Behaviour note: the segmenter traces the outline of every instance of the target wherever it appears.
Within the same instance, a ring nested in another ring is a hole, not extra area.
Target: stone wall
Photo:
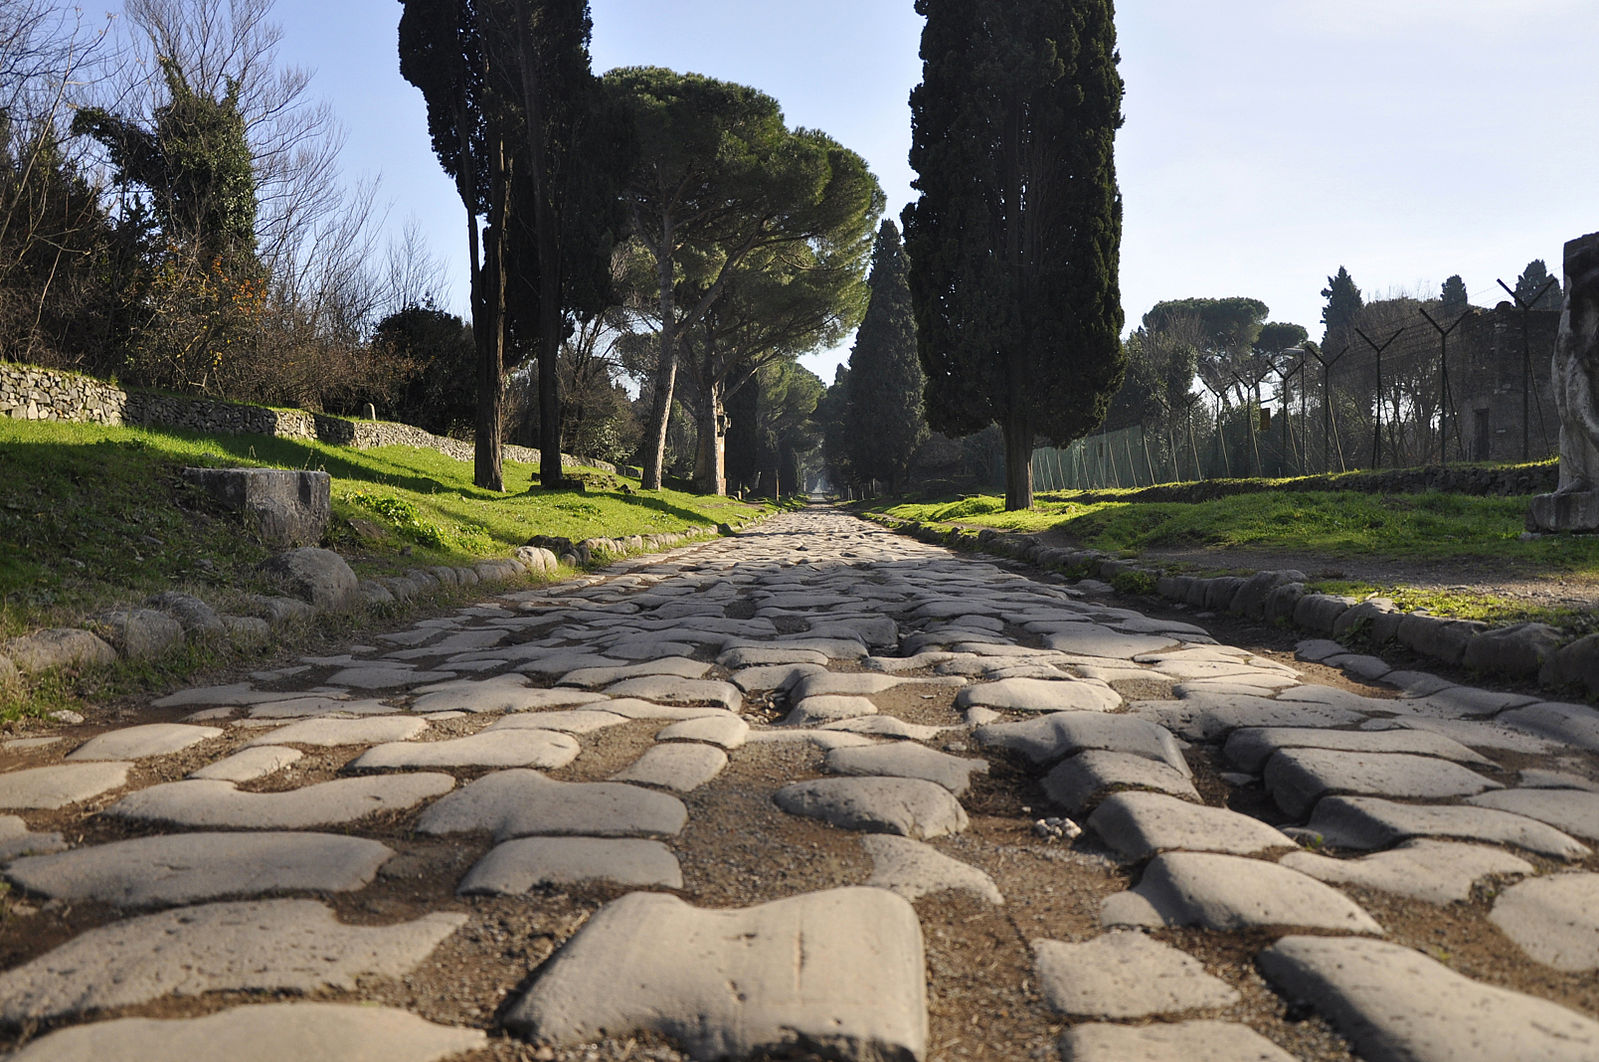
[[[381,421],[363,421],[297,410],[279,410],[200,397],[121,389],[91,377],[0,361],[0,415],[18,419],[182,429],[208,434],[255,434],[286,438],[309,439],[360,449],[391,445],[431,449],[460,460],[473,461],[474,449],[472,442],[437,436],[413,426]],[[539,451],[507,444],[503,449],[506,460],[537,464]],[[563,455],[563,462],[594,467],[614,474],[617,468],[604,461]]]

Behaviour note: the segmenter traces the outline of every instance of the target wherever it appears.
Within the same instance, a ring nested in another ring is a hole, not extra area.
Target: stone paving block
[[[615,666],[627,663],[623,660],[584,649],[540,647],[528,647],[524,652],[527,657],[514,668],[517,673],[534,674],[553,678],[584,667],[602,667]]]
[[[695,741],[714,745],[729,750],[741,747],[747,739],[750,729],[745,721],[735,716],[725,715],[683,721],[669,725],[656,734],[657,741]]]
[[[603,695],[592,691],[573,689],[541,689],[525,685],[526,680],[520,675],[481,680],[459,680],[445,684],[443,688],[424,693],[413,700],[412,711],[429,712],[444,710],[459,710],[478,713],[514,712],[583,706],[606,699]]]
[[[686,679],[669,676],[644,676],[621,681],[607,688],[605,692],[613,698],[635,698],[669,704],[689,704],[716,705],[730,711],[736,711],[742,707],[743,697],[738,688],[730,683],[718,680]]]
[[[1529,956],[1538,962],[1565,972],[1582,972],[1599,968],[1599,874],[1567,873],[1532,879],[1510,886],[1495,901],[1489,918]]]
[[[1507,711],[1496,718],[1498,722],[1516,729],[1593,752],[1599,752],[1599,711],[1590,705],[1555,703],[1539,703]]]
[[[817,696],[849,696],[868,697],[904,684],[907,680],[894,676],[874,672],[838,673],[825,671],[802,677],[790,690],[790,698],[796,702]]]
[[[460,895],[521,895],[543,885],[566,886],[600,882],[634,888],[682,889],[683,879],[678,861],[670,849],[659,841],[628,838],[563,837],[536,837],[507,841],[496,846],[472,867],[456,889]]]
[[[385,845],[365,838],[300,832],[228,833],[183,834],[132,839],[17,860],[5,867],[5,876],[15,885],[53,899],[98,901],[125,908],[201,902],[228,896],[252,896],[288,890],[343,892],[358,890],[371,881],[379,866],[395,853]]]
[[[785,726],[807,726],[828,723],[876,714],[878,710],[874,702],[863,696],[845,695],[819,695],[800,700],[781,722]]]
[[[955,706],[959,709],[981,706],[1010,711],[1054,713],[1068,711],[1110,712],[1122,704],[1121,696],[1102,682],[1064,678],[1058,681],[1033,678],[1010,678],[967,687],[956,696]]]
[[[595,708],[541,711],[507,716],[488,726],[483,733],[523,730],[550,730],[571,734],[585,734],[628,722],[625,716]]]
[[[1358,858],[1338,859],[1306,851],[1294,851],[1283,857],[1280,864],[1324,882],[1356,885],[1441,904],[1470,899],[1474,882],[1488,875],[1521,875],[1535,873],[1533,865],[1498,848],[1464,843],[1420,839],[1405,842],[1394,849]]]
[[[831,722],[822,725],[820,729],[925,742],[934,740],[949,727],[927,726],[908,723],[892,715],[878,714]]]
[[[1362,725],[1362,729],[1382,730],[1403,728],[1439,734],[1471,747],[1518,752],[1537,755],[1556,751],[1556,743],[1498,723],[1473,720],[1448,720],[1419,717],[1406,717],[1391,719],[1373,719]]]
[[[1372,753],[1289,747],[1275,753],[1266,764],[1263,782],[1277,804],[1290,816],[1303,817],[1325,794],[1381,795],[1403,798],[1436,799],[1465,796],[1499,788],[1499,784],[1455,763],[1424,756],[1394,753]]]
[[[87,800],[126,785],[127,773],[134,764],[123,762],[94,762],[56,765],[0,772],[0,808],[52,810]]]
[[[482,1031],[436,1025],[400,1009],[367,1005],[304,1002],[267,1004],[241,1007],[198,1018],[180,1019],[125,1018],[59,1030],[35,1041],[11,1057],[11,1062],[79,1062],[113,1058],[121,1062],[169,1062],[173,1059],[227,1059],[232,1062],[437,1062],[485,1046],[487,1036]]]
[[[274,692],[257,690],[248,682],[189,688],[152,701],[150,706],[160,709],[173,707],[204,706],[239,706],[282,699],[282,694]]]
[[[971,775],[975,773],[988,774],[989,766],[986,760],[958,757],[909,742],[897,742],[886,745],[837,749],[830,752],[826,760],[826,769],[838,774],[864,776],[887,776],[924,779],[943,786],[956,796],[960,796],[970,787]]]
[[[671,676],[689,679],[701,679],[711,668],[712,664],[683,657],[666,656],[634,664],[581,668],[568,672],[558,680],[557,685],[592,688],[610,685],[627,679],[648,676]]]
[[[724,770],[728,761],[726,751],[712,745],[695,742],[675,742],[655,746],[647,750],[630,766],[610,776],[612,781],[633,783],[684,792],[689,792],[710,781]]]
[[[428,720],[411,716],[371,716],[354,719],[318,718],[305,720],[274,729],[249,742],[247,746],[264,745],[302,745],[318,747],[334,747],[348,745],[363,745],[383,742],[406,741],[419,735],[429,727]]]
[[[350,823],[380,812],[404,810],[453,789],[456,781],[449,775],[434,772],[338,779],[287,791],[266,793],[240,792],[230,782],[211,780],[187,780],[161,784],[131,793],[106,810],[108,815],[136,821],[169,823],[190,828],[227,828],[289,830]]]
[[[1441,735],[1424,731],[1400,729],[1350,731],[1300,727],[1262,727],[1236,730],[1228,737],[1224,750],[1227,759],[1240,770],[1258,774],[1275,751],[1287,748],[1310,748],[1362,753],[1401,753],[1434,757],[1476,766],[1494,768],[1494,762],[1460,743]]]
[[[947,789],[932,782],[914,778],[850,777],[818,779],[790,784],[779,789],[774,796],[777,806],[789,814],[819,819],[842,828],[875,833],[888,833],[924,840],[965,830],[969,822],[963,808]]]
[[[1138,1026],[1092,1023],[1074,1025],[1062,1034],[1060,1048],[1064,1062],[1293,1062],[1291,1056],[1245,1025],[1219,1021],[1189,1021]]]
[[[868,735],[821,728],[752,730],[747,739],[749,745],[799,743],[810,744],[825,751],[847,747],[862,747],[877,744],[876,740]]]
[[[314,991],[323,987],[353,989],[358,976],[404,977],[468,919],[464,914],[432,913],[410,922],[379,927],[341,925],[331,909],[314,900],[271,900],[202,905],[142,916],[88,930],[37,959],[0,974],[0,1020],[10,1025],[133,1005],[168,996],[194,996],[214,991]]]
[[[714,706],[687,706],[671,704],[662,704],[634,697],[623,697],[592,705],[596,710],[600,709],[630,719],[651,719],[684,720],[704,718],[724,718],[732,714],[725,708]]]
[[[1574,836],[1589,841],[1599,840],[1599,793],[1558,789],[1541,789],[1522,788],[1482,794],[1469,799],[1468,803],[1487,808],[1493,808],[1538,820]]]
[[[824,672],[825,668],[818,664],[797,663],[789,664],[753,666],[735,671],[730,677],[730,681],[746,693],[761,690],[785,690],[804,677]]]
[[[672,796],[636,786],[610,782],[576,783],[554,781],[534,770],[514,769],[494,772],[467,785],[430,806],[418,820],[417,831],[429,834],[491,832],[497,841],[532,835],[580,835],[604,837],[676,837],[688,819],[684,804]]]
[[[1135,789],[1150,790],[1171,796],[1199,802],[1200,798],[1189,777],[1160,762],[1140,756],[1104,750],[1088,750],[1066,760],[1052,768],[1042,781],[1042,788],[1049,798],[1075,816],[1086,815],[1106,795],[1116,790]]]
[[[1088,656],[1128,660],[1139,654],[1157,651],[1180,644],[1178,638],[1166,635],[1121,633],[1104,627],[1091,624],[1081,624],[1082,629],[1070,628],[1046,634],[1043,639],[1046,647],[1053,650]]]
[[[60,832],[30,832],[24,820],[17,816],[0,815],[0,863],[26,855],[55,853],[66,849],[67,845]]]
[[[475,767],[529,767],[548,770],[565,766],[579,755],[581,747],[571,735],[543,729],[519,728],[496,732],[491,729],[469,736],[441,741],[384,743],[369,749],[347,766],[352,770]]]
[[[326,716],[393,715],[397,709],[380,699],[372,698],[352,699],[347,697],[318,694],[284,698],[263,702],[250,706],[247,715],[252,720],[297,719]]]
[[[1290,935],[1258,955],[1257,966],[1279,993],[1311,1005],[1348,1039],[1361,1058],[1374,1062],[1584,1062],[1599,1057],[1599,1023],[1548,1001],[1472,981],[1414,950],[1383,941]]]
[[[634,893],[604,906],[545,966],[539,978],[505,1016],[510,1030],[536,1042],[568,1045],[649,1029],[683,1043],[695,1059],[783,1057],[799,1052],[849,1060],[910,1060],[924,1057],[927,1034],[924,957],[920,927],[911,904],[881,888],[846,888],[810,893],[740,910],[704,911],[664,894]]]
[[[1366,720],[1366,713],[1345,707],[1271,699],[1256,695],[1220,695],[1205,691],[1192,691],[1179,686],[1176,691],[1181,699],[1173,701],[1142,701],[1128,705],[1128,713],[1156,722],[1187,739],[1211,742],[1224,740],[1229,733],[1240,728],[1277,727],[1306,727],[1327,728],[1351,726]]]
[[[1254,855],[1274,850],[1296,847],[1295,842],[1282,832],[1254,818],[1223,808],[1205,806],[1156,792],[1131,791],[1112,794],[1104,799],[1085,823],[1111,847],[1131,860],[1142,860],[1164,851],[1198,851],[1240,855]]]
[[[718,655],[716,662],[723,667],[734,670],[757,666],[797,664],[804,663],[813,664],[824,668],[830,662],[827,654],[819,650],[788,644],[761,644],[730,647]]]
[[[977,868],[948,857],[929,845],[903,837],[885,834],[869,834],[861,838],[862,846],[873,861],[873,872],[866,885],[891,890],[911,901],[942,891],[958,891],[970,893],[991,904],[1003,905],[1004,899],[991,877]]]
[[[1206,972],[1201,963],[1177,948],[1155,941],[1139,931],[1122,930],[1110,932],[1081,944],[1039,939],[1032,941],[1035,974],[1044,999],[1055,1012],[1074,1019],[1133,1019],[1232,1006],[1242,998],[1236,989]]]
[[[395,664],[371,664],[346,668],[334,673],[326,680],[332,686],[366,689],[411,689],[418,685],[456,678],[456,672],[441,670],[430,671],[414,669],[407,665]]]
[[[164,755],[181,750],[223,733],[220,728],[172,723],[128,727],[103,733],[85,742],[65,758],[70,761],[128,761]]]
[[[1136,716],[1093,712],[1059,712],[1015,723],[992,723],[977,728],[973,736],[980,746],[1011,749],[1036,764],[1049,764],[1084,750],[1099,749],[1139,756],[1160,762],[1187,776],[1189,769],[1180,748],[1170,732],[1160,725]]]
[[[302,758],[303,753],[293,748],[267,745],[251,747],[191,772],[187,777],[191,779],[212,780],[239,783],[248,782],[264,777],[288,766]]]
[[[1100,917],[1104,925],[1193,926],[1220,931],[1292,926],[1379,935],[1384,931],[1370,916],[1342,894],[1313,879],[1281,865],[1223,854],[1178,852],[1159,855],[1148,864],[1137,887],[1105,899]]]
[[[1599,792],[1599,781],[1565,771],[1526,767],[1518,772],[1519,788],[1564,789],[1575,789],[1590,792]]]
[[[1320,801],[1306,828],[1334,847],[1362,850],[1381,849],[1411,838],[1444,838],[1516,846],[1538,854],[1564,860],[1583,859],[1591,849],[1553,827],[1524,816],[1498,810],[1466,806],[1409,805],[1372,797],[1332,797]]]

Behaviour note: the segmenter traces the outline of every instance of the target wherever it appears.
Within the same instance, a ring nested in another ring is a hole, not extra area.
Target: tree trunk
[[[491,146],[490,203],[489,227],[486,233],[485,264],[482,275],[482,312],[488,326],[482,334],[476,334],[479,354],[478,403],[474,452],[474,482],[479,487],[497,492],[504,490],[501,437],[503,426],[503,363],[505,332],[506,283],[504,266],[507,235],[509,169],[506,163],[503,141],[497,141]]]
[[[674,264],[671,249],[674,236],[668,219],[655,250],[656,255],[660,324],[658,362],[651,413],[642,444],[642,473],[641,488],[647,490],[661,490],[667,436],[677,369],[676,310],[674,296]]]
[[[1024,409],[1013,409],[1003,426],[1005,443],[1006,511],[1028,510],[1033,506],[1033,481],[1031,457],[1034,446],[1034,433],[1030,418]]]
[[[695,475],[696,490],[700,493],[721,496],[726,495],[725,430],[726,419],[723,399],[724,384],[713,381],[706,389],[698,416],[698,442]]]
[[[549,490],[562,485],[560,434],[561,419],[558,372],[559,347],[564,334],[561,306],[561,264],[548,169],[549,155],[543,101],[537,81],[538,58],[528,36],[526,18],[517,17],[517,21],[524,103],[530,132],[528,138],[528,179],[531,185],[538,277],[537,355],[539,386],[540,483]]]

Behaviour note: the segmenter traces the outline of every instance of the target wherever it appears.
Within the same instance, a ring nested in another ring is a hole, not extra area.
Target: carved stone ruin
[[[1535,497],[1526,522],[1531,531],[1599,532],[1599,232],[1567,242],[1565,252],[1566,301],[1560,324],[1552,375],[1560,421],[1560,461],[1557,492]]]

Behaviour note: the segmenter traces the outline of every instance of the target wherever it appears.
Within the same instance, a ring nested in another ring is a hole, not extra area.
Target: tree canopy
[[[1563,304],[1563,294],[1560,283],[1552,280],[1545,263],[1541,258],[1530,262],[1518,277],[1514,287],[1515,295],[1534,310],[1560,310]]]
[[[1079,437],[1102,420],[1123,373],[1118,272],[1122,214],[1113,156],[1122,98],[1111,0],[1023,0],[1003,5],[974,4],[966,0],[918,0],[916,10],[927,18],[922,38],[923,82],[912,92],[912,164],[920,197],[902,215],[930,424],[938,430],[962,436],[997,421],[1006,438],[1007,509],[1031,507],[1031,453],[1038,435],[1061,443]]]
[[[908,267],[899,231],[892,221],[883,220],[875,243],[869,279],[869,303],[849,358],[851,385],[847,396],[845,418],[851,465],[862,479],[884,481],[892,491],[901,484],[916,450],[929,436],[922,393],[926,381],[918,359],[915,322],[908,281]]]

